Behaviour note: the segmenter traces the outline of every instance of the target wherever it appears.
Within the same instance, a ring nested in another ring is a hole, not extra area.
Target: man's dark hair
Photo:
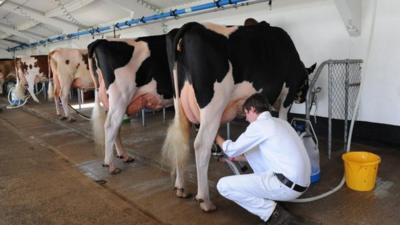
[[[257,20],[256,20],[253,18],[247,18],[244,23],[244,26],[249,26],[258,24]]]
[[[243,107],[243,111],[246,109],[248,111],[252,108],[250,107],[254,107],[256,113],[261,113],[265,111],[269,111],[270,105],[268,101],[262,94],[258,93],[252,95],[244,102]]]

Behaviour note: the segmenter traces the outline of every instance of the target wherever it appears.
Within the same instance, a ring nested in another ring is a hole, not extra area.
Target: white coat
[[[269,112],[263,112],[258,116],[256,120],[249,125],[244,133],[234,142],[231,140],[226,140],[222,147],[226,156],[233,157],[244,154],[255,174],[229,176],[220,179],[217,185],[218,191],[225,197],[234,201],[250,212],[259,216],[262,220],[267,221],[275,208],[276,204],[273,200],[282,201],[288,201],[299,197],[302,193],[293,190],[282,183],[278,180],[274,173],[281,173],[296,184],[304,187],[308,187],[310,183],[310,172],[311,174],[310,162],[306,150],[302,141],[295,131],[288,122],[281,119],[272,117]]]

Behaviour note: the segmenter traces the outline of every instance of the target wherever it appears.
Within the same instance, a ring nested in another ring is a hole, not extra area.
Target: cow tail
[[[191,29],[196,26],[203,26],[200,24],[195,22],[191,22],[183,25],[177,32],[174,39],[174,45],[173,45],[175,48],[174,54],[175,52],[175,59],[176,61],[178,54],[179,56],[179,52],[183,51],[184,45],[183,47],[182,39],[186,32],[187,32]]]
[[[55,60],[52,60],[53,53],[56,51],[53,51],[49,53],[48,58],[48,70],[49,78],[48,93],[48,100],[52,100],[54,97],[54,87],[53,89],[54,83],[54,79],[52,75],[54,74],[53,71],[54,70],[56,70],[56,65],[54,61]],[[53,64],[54,62],[54,66]]]
[[[163,160],[167,161],[171,169],[171,173],[174,174],[176,173],[176,169],[179,168],[182,173],[188,160],[189,152],[190,124],[186,116],[183,111],[182,104],[180,103],[178,91],[176,71],[174,74],[175,96],[174,101],[175,115],[174,119],[170,125],[168,129],[165,141],[162,148],[162,152]]]
[[[18,78],[17,83],[15,87],[15,95],[17,99],[24,100],[25,98],[25,89],[22,85],[20,79],[19,80]]]
[[[99,89],[98,77],[96,73],[94,53],[95,48],[99,44],[101,40],[97,40],[88,45],[88,56],[89,72],[91,76],[95,86],[95,98],[94,107],[92,111],[91,120],[94,141],[95,143],[95,150],[96,154],[100,156],[104,156],[105,135],[105,131],[104,126],[106,118],[106,113],[104,109],[100,104]]]
[[[16,80],[17,83],[16,84],[14,92],[17,99],[21,99],[21,100],[25,99],[25,89],[22,85],[21,81],[21,77],[19,77],[24,75],[19,73],[22,69],[21,63],[20,61],[16,59],[15,62]]]
[[[99,155],[103,155],[104,154],[105,134],[104,126],[106,118],[106,113],[103,107],[100,106],[99,94],[97,89],[95,89],[95,100],[94,107],[92,111],[91,122],[93,134],[94,141],[96,145],[95,149],[97,154]]]
[[[95,50],[99,45],[103,45],[107,43],[108,41],[103,39],[99,39],[94,41],[88,45],[88,57],[89,71],[93,81],[96,89],[99,87],[99,80],[98,82],[99,77],[96,71],[97,69],[95,58]]]

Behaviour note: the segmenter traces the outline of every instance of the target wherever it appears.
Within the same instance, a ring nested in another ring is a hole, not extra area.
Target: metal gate
[[[348,124],[354,112],[355,104],[358,92],[359,92],[361,81],[361,64],[363,61],[359,59],[346,59],[344,60],[328,60],[323,62],[318,68],[314,76],[310,81],[309,91],[307,96],[306,107],[306,119],[310,120],[310,111],[313,104],[315,94],[319,91],[315,84],[321,73],[322,69],[326,66],[328,66],[328,157],[330,160],[332,147],[332,119],[344,120],[344,147],[347,143],[348,129]]]

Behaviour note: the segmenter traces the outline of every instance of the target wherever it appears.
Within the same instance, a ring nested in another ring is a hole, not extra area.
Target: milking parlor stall
[[[400,106],[400,43],[400,2],[395,0],[149,0],[0,0],[0,224],[88,224],[255,225],[263,224],[284,225],[400,225],[400,220]]]

